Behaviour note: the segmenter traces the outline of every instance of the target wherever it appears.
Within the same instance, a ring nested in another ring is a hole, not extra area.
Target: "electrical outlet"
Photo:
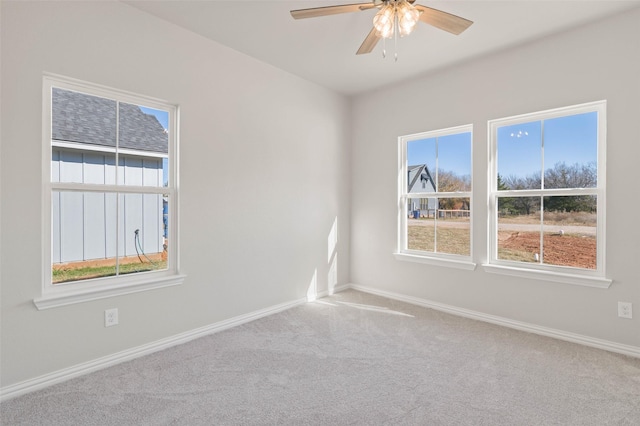
[[[618,302],[618,316],[622,318],[625,318],[632,319],[632,303],[628,302]]]
[[[118,309],[116,308],[112,308],[114,309],[109,309],[105,310],[105,327],[108,327],[113,326],[118,324]]]

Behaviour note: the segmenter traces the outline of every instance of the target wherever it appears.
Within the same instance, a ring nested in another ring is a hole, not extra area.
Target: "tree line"
[[[546,170],[544,174],[544,189],[575,188],[592,188],[597,186],[597,164],[593,162],[582,164],[576,163],[570,166],[563,162],[557,162],[554,167]],[[544,211],[557,212],[588,212],[592,213],[596,211],[596,197],[592,195],[584,195],[580,196],[544,196]],[[540,210],[541,197],[536,196],[532,197],[499,197],[498,202],[498,210],[501,214],[528,215]],[[498,173],[497,182],[498,191],[513,190],[542,189],[542,176],[538,173],[534,173],[527,176],[519,176],[511,175],[504,178]]]

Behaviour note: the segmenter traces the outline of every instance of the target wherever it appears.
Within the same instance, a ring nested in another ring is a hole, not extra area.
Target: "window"
[[[503,269],[489,268],[491,272],[521,273],[538,272],[537,277],[546,277],[553,280],[598,286],[608,286],[610,282],[604,278],[605,142],[606,135],[605,126],[606,102],[598,102],[490,121],[489,126],[491,176],[490,180],[489,219],[490,245],[489,264]]]
[[[453,266],[473,268],[471,252],[472,146],[472,125],[458,127],[399,137],[399,163],[398,248],[397,259],[409,260]]]
[[[165,102],[56,76],[45,76],[44,81],[43,135],[44,224],[43,241],[44,252],[43,295],[34,302],[39,309],[179,283],[177,248],[177,133],[177,107]]]

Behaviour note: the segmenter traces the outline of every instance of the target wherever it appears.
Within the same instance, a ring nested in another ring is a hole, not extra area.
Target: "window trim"
[[[398,137],[398,182],[397,233],[396,251],[392,254],[398,260],[469,270],[474,270],[477,264],[473,262],[474,257],[473,230],[474,207],[473,198],[473,124],[467,124],[458,126],[406,135]],[[457,192],[429,193],[427,197],[421,197],[420,193],[412,194],[420,198],[469,198],[470,210],[469,224],[470,228],[470,235],[469,239],[470,251],[469,256],[407,249],[407,201],[408,197],[407,188],[407,143],[412,140],[446,136],[461,133],[471,133],[470,154],[471,161],[470,165],[471,191]]]
[[[488,231],[487,248],[488,252],[487,261],[482,265],[485,271],[493,273],[594,287],[608,288],[612,281],[605,276],[605,255],[606,241],[605,234],[606,210],[606,100],[597,101],[492,120],[488,120],[487,131],[489,168],[488,181]],[[593,188],[542,189],[538,190],[497,191],[497,131],[500,127],[581,114],[589,112],[598,112],[597,149],[597,186]],[[597,220],[596,231],[597,239],[596,270],[576,267],[519,262],[498,259],[497,252],[498,248],[497,239],[497,196],[508,196],[514,193],[523,196],[572,195],[597,195]]]
[[[34,298],[34,304],[39,310],[153,289],[182,284],[185,277],[179,273],[180,258],[179,245],[179,157],[179,106],[157,99],[50,73],[44,73],[42,92],[42,186],[42,241],[41,245],[42,265],[41,281],[42,285],[40,297]],[[51,178],[52,140],[52,91],[53,87],[79,92],[112,100],[164,110],[169,112],[168,156],[169,170],[168,187],[160,187],[113,185],[101,185],[77,183],[52,183]],[[52,190],[73,191],[84,191],[88,189],[124,193],[154,193],[169,194],[169,228],[172,234],[169,240],[167,270],[153,271],[83,280],[79,282],[52,284],[51,274],[53,250],[52,225]]]

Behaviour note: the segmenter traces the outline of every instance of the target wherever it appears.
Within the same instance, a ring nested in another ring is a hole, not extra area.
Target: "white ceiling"
[[[418,0],[417,3],[445,11],[474,21],[473,25],[458,37],[420,22],[413,34],[398,40],[398,62],[393,61],[393,41],[387,40],[387,59],[382,58],[382,41],[371,54],[355,56],[355,53],[371,28],[376,9],[352,13],[299,20],[295,20],[289,15],[289,10],[340,4],[359,3],[367,0],[306,0],[290,1],[268,0],[247,1],[195,0],[157,0],[153,1],[123,0],[125,3],[284,70],[346,95],[358,94],[367,91],[494,51],[517,45],[640,6],[640,0],[567,0],[563,1],[551,0]]]

